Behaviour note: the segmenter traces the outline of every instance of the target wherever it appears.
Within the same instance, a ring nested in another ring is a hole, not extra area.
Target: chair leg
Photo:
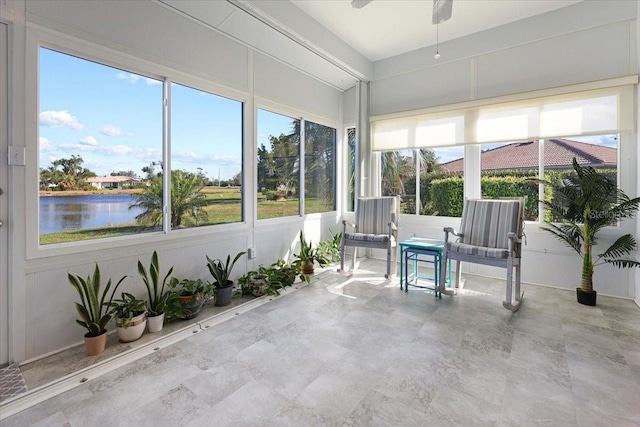
[[[391,262],[391,250],[390,243],[388,243],[387,246],[386,266],[386,272],[385,277],[387,280],[390,276]]]
[[[513,263],[511,257],[507,263],[507,269],[506,292],[506,298],[503,304],[505,308],[515,313],[519,308],[522,301],[518,296],[514,304],[512,304],[513,268]],[[516,268],[517,271],[516,276],[517,287],[516,292],[520,293],[519,292],[519,264]]]
[[[524,292],[521,293],[521,268],[519,263],[516,267],[515,291],[515,295],[516,301],[521,301],[523,298]]]
[[[393,270],[393,274],[397,276],[398,272],[398,245],[396,242],[396,245],[393,250],[393,266],[392,264]]]
[[[351,270],[352,272],[355,271],[356,267],[357,251],[357,246],[354,246],[352,262],[352,266]]]
[[[345,248],[344,241],[343,241],[341,246],[340,259],[341,257],[340,264],[340,272],[344,272],[344,266]]]
[[[461,262],[462,261],[458,260],[456,262],[456,272],[455,287],[456,289],[460,289],[461,279]]]
[[[450,296],[455,295],[455,290],[446,288],[447,276],[447,269],[443,267],[446,267],[448,260],[447,252],[443,252],[441,263],[442,263],[440,271],[440,280],[438,286],[438,292],[441,294],[448,295]]]
[[[445,288],[445,284],[447,279],[447,275],[446,268],[443,268],[446,266],[447,262],[447,255],[444,251],[441,257],[441,264],[439,281],[438,292],[443,292]]]

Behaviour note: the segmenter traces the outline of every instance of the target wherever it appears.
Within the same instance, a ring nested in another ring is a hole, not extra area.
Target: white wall
[[[378,115],[509,94],[630,75],[638,73],[637,5],[633,2],[583,2],[572,6],[439,45],[442,57],[437,62],[430,47],[374,63],[374,79],[371,83],[371,115]],[[526,226],[527,245],[523,247],[522,281],[571,289],[579,286],[581,259],[533,223]],[[638,276],[637,271],[604,266],[596,268],[594,280],[596,290],[602,294],[631,298],[637,296]],[[414,235],[443,239],[443,226],[459,227],[459,219],[434,218],[403,215],[400,224],[400,240]],[[621,185],[631,195],[637,195],[639,149],[636,142],[636,134],[621,135],[620,152]],[[504,269],[467,264],[463,264],[464,271],[496,277],[505,277]],[[620,229],[604,235],[601,245],[613,242],[619,232],[637,233],[638,221],[627,221]]]
[[[215,258],[233,254],[253,246],[257,248],[257,259],[250,261],[243,258],[233,271],[236,276],[261,264],[269,264],[279,258],[291,257],[297,245],[297,234],[302,228],[313,241],[329,237],[330,230],[335,232],[338,216],[336,212],[291,218],[260,221],[255,220],[255,120],[253,109],[257,102],[270,102],[298,117],[302,116],[336,128],[341,132],[343,92],[280,61],[267,56],[209,26],[190,19],[159,3],[150,1],[121,2],[101,1],[1,1],[0,19],[11,23],[11,98],[12,122],[10,145],[27,147],[27,166],[10,166],[10,187],[7,192],[11,200],[10,255],[10,283],[14,321],[11,360],[23,361],[81,342],[83,331],[74,322],[73,302],[78,298],[66,279],[68,271],[86,276],[92,272],[96,262],[100,265],[103,277],[116,279],[128,274],[123,289],[142,296],[144,289],[136,271],[137,259],[147,263],[153,251],[157,249],[163,270],[175,265],[176,277],[208,278],[205,255]],[[37,247],[38,172],[37,159],[37,51],[40,43],[76,52],[84,56],[146,74],[165,76],[180,80],[196,81],[245,103],[245,222],[173,232],[167,235],[160,233],[42,248]],[[225,7],[215,9],[227,14]]]

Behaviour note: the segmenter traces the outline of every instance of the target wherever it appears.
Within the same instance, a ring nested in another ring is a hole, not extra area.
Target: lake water
[[[99,227],[109,225],[128,223],[135,221],[135,217],[144,210],[128,208],[137,201],[133,196],[126,194],[119,194],[107,195],[101,194],[99,195],[65,196],[40,196],[40,234],[44,234],[69,230]]]

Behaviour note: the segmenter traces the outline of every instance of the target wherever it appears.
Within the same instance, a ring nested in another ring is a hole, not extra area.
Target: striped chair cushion
[[[372,242],[385,243],[389,241],[389,238],[387,234],[375,234],[353,233],[345,233],[345,239],[350,240],[368,242]],[[392,238],[393,241],[393,235]]]
[[[477,246],[470,245],[458,242],[447,242],[447,250],[451,252],[461,253],[461,254],[478,256],[480,257],[500,259],[506,259],[508,256],[508,250],[500,248],[493,248]]]
[[[357,233],[374,235],[378,235],[382,234],[387,235],[389,230],[388,223],[391,222],[397,224],[396,211],[397,213],[397,197],[390,196],[388,197],[366,197],[358,198],[357,211],[356,215]]]
[[[513,231],[518,237],[522,237],[522,210],[523,200],[493,200],[483,199],[479,200],[467,199],[464,205],[460,231],[462,235],[457,243],[463,245],[455,251],[464,253],[472,247],[479,247],[480,252],[483,248],[490,249],[508,249],[508,233]],[[486,255],[491,257],[500,258],[498,250],[496,256]],[[515,251],[519,253],[518,247]]]

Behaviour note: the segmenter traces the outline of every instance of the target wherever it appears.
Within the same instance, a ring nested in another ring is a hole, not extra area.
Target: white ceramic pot
[[[163,326],[165,315],[163,312],[162,314],[155,316],[148,316],[147,319],[147,326],[148,332],[152,333],[159,332],[163,329]]]
[[[145,329],[147,320],[145,312],[143,314],[133,317],[127,326],[128,327],[122,327],[120,324],[120,319],[116,319],[117,332],[120,340],[120,342],[125,342],[123,343],[134,341],[141,337]]]

